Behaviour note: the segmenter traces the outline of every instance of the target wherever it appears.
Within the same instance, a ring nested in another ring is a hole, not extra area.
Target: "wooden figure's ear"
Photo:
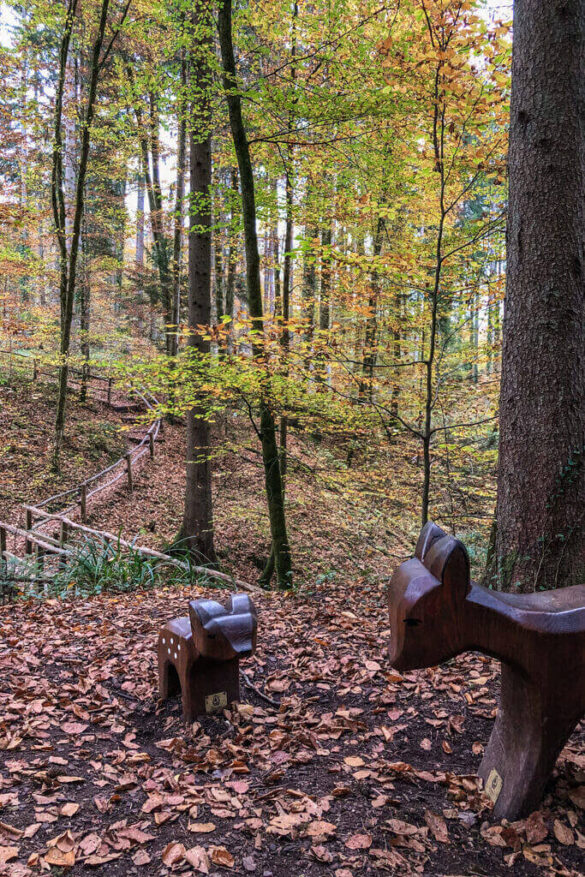
[[[442,529],[431,521],[428,521],[421,530],[415,550],[415,555],[421,562],[425,562],[425,557],[428,552],[434,543],[447,535]]]
[[[468,553],[463,543],[448,534],[435,541],[425,557],[425,565],[436,579],[440,581],[445,587],[463,597],[470,591],[470,567]]]
[[[229,597],[226,607],[226,613],[237,615],[244,614],[249,614],[256,619],[257,615],[256,607],[248,594],[238,593]]]
[[[210,600],[189,601],[189,613],[191,621],[191,625],[193,630],[197,628],[206,628],[214,618],[224,615],[226,611],[224,607],[216,601]]]

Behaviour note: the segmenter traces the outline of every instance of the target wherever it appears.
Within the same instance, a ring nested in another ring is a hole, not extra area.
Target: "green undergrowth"
[[[10,599],[49,598],[82,598],[104,594],[121,594],[139,590],[148,590],[159,587],[185,586],[194,584],[211,588],[229,588],[229,584],[220,582],[194,569],[187,553],[181,559],[182,567],[168,560],[144,556],[136,549],[123,546],[118,542],[106,542],[96,538],[85,539],[66,561],[55,572],[56,558],[46,558],[44,563],[32,559],[15,567],[4,567],[0,572],[0,592]],[[47,570],[50,562],[52,569]]]

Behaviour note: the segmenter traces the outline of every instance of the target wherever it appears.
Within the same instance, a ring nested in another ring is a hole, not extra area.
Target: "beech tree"
[[[193,11],[193,48],[189,74],[192,106],[188,125],[190,154],[189,253],[188,343],[190,352],[195,359],[209,355],[209,343],[202,328],[211,324],[211,191],[212,155],[210,101],[209,95],[212,76],[211,61],[213,51],[210,8],[210,0],[196,0]],[[215,562],[212,506],[209,427],[204,400],[196,398],[194,404],[186,413],[187,432],[185,505],[182,529],[179,538],[197,556],[198,562]]]
[[[514,27],[509,157],[509,207],[507,237],[507,279],[503,339],[496,547],[498,579],[503,587],[529,591],[582,582],[585,571],[584,517],[585,513],[585,209],[585,133],[582,120],[585,107],[585,0],[542,3],[537,0],[517,0],[514,5]]]
[[[240,174],[246,260],[248,303],[253,325],[252,345],[254,356],[259,360],[263,355],[263,309],[258,242],[256,227],[255,185],[248,141],[242,115],[241,98],[237,88],[236,69],[232,38],[232,0],[222,0],[219,12],[218,25],[226,94],[232,135]],[[291,586],[291,553],[288,539],[284,503],[284,494],[279,452],[276,437],[275,418],[264,394],[260,404],[260,419],[259,436],[261,443],[271,535],[271,556],[268,562],[269,570],[273,560],[278,586],[285,589]]]
[[[78,168],[73,205],[67,205],[65,189],[63,127],[63,104],[68,56],[77,12],[77,0],[69,0],[66,8],[64,25],[59,50],[59,72],[55,104],[51,192],[53,216],[59,248],[60,348],[58,400],[56,413],[53,463],[55,468],[59,467],[61,449],[64,435],[71,332],[82,224],[84,213],[85,186],[90,150],[92,127],[95,110],[99,77],[111,53],[115,40],[128,12],[131,0],[123,8],[119,20],[113,24],[111,38],[107,40],[106,33],[110,0],[101,0],[97,30],[92,47],[87,98],[82,124]],[[68,207],[73,215],[70,235],[67,228]]]

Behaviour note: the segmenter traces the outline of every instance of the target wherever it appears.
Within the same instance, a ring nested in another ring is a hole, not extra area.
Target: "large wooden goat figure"
[[[220,710],[239,698],[239,660],[252,654],[256,649],[257,615],[254,604],[246,594],[237,594],[229,598],[226,607],[212,600],[199,600],[189,602],[189,617],[174,618],[160,630],[158,641],[159,690],[162,700],[181,691],[184,719],[192,721],[199,715]]]
[[[399,566],[390,582],[389,597],[391,636],[390,661],[399,671],[434,666],[470,649],[501,659],[501,696],[495,724],[478,772],[493,803],[495,816],[513,819],[526,814],[538,806],[559,753],[585,711],[585,585],[551,591],[528,594],[508,594],[486,589],[470,581],[469,560],[464,545],[429,521],[420,534],[414,557]]]

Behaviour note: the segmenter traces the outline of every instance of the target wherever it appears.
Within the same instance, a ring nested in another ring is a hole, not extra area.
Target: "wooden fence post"
[[[67,524],[63,521],[61,521],[60,528],[60,533],[59,542],[60,548],[65,549],[68,540],[69,534],[69,529]],[[66,555],[60,555],[59,564],[60,568],[65,568],[67,561]]]
[[[7,543],[6,532],[5,528],[0,526],[0,570],[4,567],[4,563],[7,567],[7,563],[5,555],[7,548]]]
[[[33,373],[32,380],[35,381],[37,380],[37,362],[36,358],[33,358]]]
[[[82,523],[85,523],[87,518],[87,483],[80,484],[80,511]]]
[[[133,491],[133,482],[131,462],[131,453],[127,452],[125,455],[127,466],[127,473],[128,489],[131,494]]]
[[[111,399],[112,381],[112,377],[108,378],[107,399],[107,404],[110,405],[111,403]]]
[[[153,459],[154,457],[154,437],[152,432],[148,433],[149,438],[149,442],[150,458]]]
[[[32,513],[30,509],[26,509],[25,516],[25,528],[28,532],[32,529]],[[32,554],[32,544],[30,540],[26,538],[25,543],[25,554]]]

